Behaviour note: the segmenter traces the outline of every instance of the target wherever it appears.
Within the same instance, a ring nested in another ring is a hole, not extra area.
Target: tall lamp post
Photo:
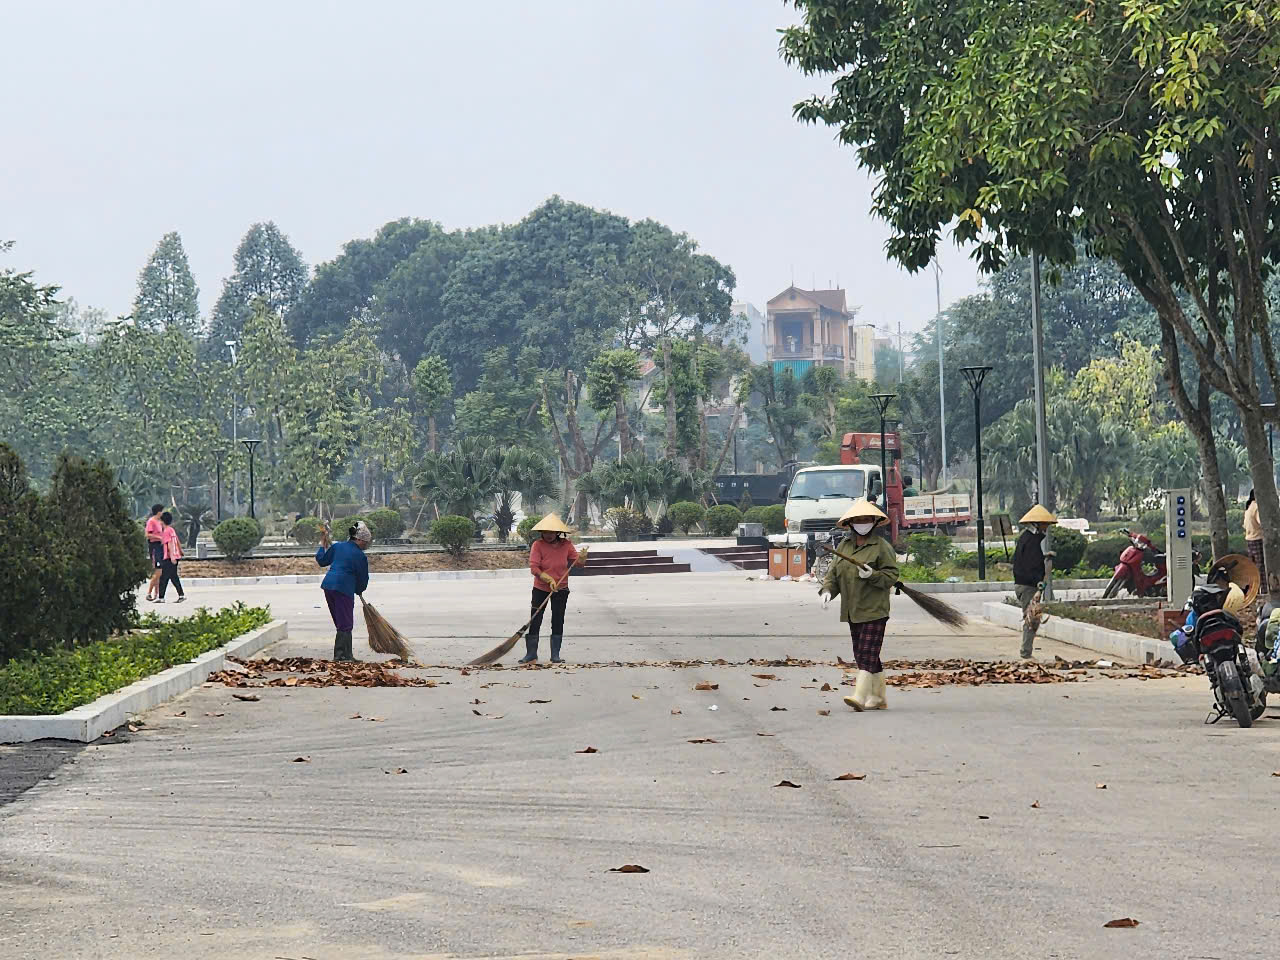
[[[886,413],[889,405],[896,398],[896,394],[875,394],[870,397],[877,405],[880,417],[881,482],[881,492],[885,497],[885,505],[887,508],[887,462],[886,439]]]
[[[219,523],[222,519],[222,464],[223,458],[221,453],[218,453],[216,459],[216,518]]]
[[[247,449],[249,456],[249,481],[250,485],[249,498],[249,516],[256,519],[255,506],[254,452],[257,445],[263,442],[259,439],[245,439],[240,441],[243,446]]]
[[[983,510],[980,397],[982,384],[987,374],[992,370],[992,366],[967,366],[960,369],[972,391],[974,400],[975,428],[975,454],[976,476],[977,518],[978,574],[979,580],[985,580],[986,573],[985,552],[985,523]]]
[[[234,339],[224,340],[224,345],[229,348],[233,370],[231,410],[233,450],[238,440],[237,407],[235,372],[237,365],[237,356],[236,349],[238,341]],[[233,505],[233,512],[238,512],[239,504],[239,490],[236,480],[236,474],[233,467],[231,482]]]
[[[926,435],[926,431],[919,430],[911,431],[909,435],[911,439],[917,455],[918,476],[916,480],[919,485],[918,489],[923,489],[923,475],[924,473],[922,447],[921,441]]]

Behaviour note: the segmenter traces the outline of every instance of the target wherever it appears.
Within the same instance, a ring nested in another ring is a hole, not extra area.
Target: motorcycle
[[[809,552],[810,570],[815,579],[823,580],[835,558],[833,554],[817,550],[817,544],[822,543],[834,551],[848,536],[848,531],[843,528],[835,527],[831,531],[813,534],[809,538],[807,548]]]
[[[1113,576],[1104,591],[1102,599],[1115,599],[1123,590],[1136,597],[1158,596],[1166,592],[1167,573],[1165,554],[1156,550],[1152,541],[1144,533],[1121,530],[1130,539],[1130,545],[1124,549],[1114,569]],[[1149,574],[1143,564],[1151,564],[1154,569]]]
[[[1263,674],[1254,670],[1243,640],[1243,627],[1238,619],[1222,609],[1229,588],[1210,582],[1195,589],[1185,608],[1190,614],[1187,626],[1175,632],[1173,639],[1177,651],[1184,663],[1198,662],[1209,679],[1214,698],[1214,711],[1205,722],[1214,723],[1226,716],[1232,716],[1241,728],[1247,728],[1265,712],[1268,686]]]

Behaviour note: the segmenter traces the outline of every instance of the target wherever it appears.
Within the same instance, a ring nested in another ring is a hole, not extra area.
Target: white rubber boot
[[[866,708],[873,689],[873,675],[867,671],[859,670],[857,675],[853,694],[843,697],[844,702],[856,711],[861,712]]]
[[[865,704],[866,709],[873,710],[882,710],[887,709],[887,691],[885,675],[882,671],[872,675],[872,690]]]

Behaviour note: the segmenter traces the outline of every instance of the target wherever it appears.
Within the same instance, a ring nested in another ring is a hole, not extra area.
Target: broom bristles
[[[966,616],[957,609],[931,595],[912,588],[899,580],[895,585],[895,589],[913,601],[927,614],[936,620],[954,629],[967,626],[968,622]],[[853,559],[824,544],[818,544],[823,550],[849,562],[857,564]]]
[[[370,648],[376,653],[393,655],[406,662],[412,660],[412,652],[405,639],[377,610],[373,605],[364,602],[363,607]]]
[[[514,634],[494,648],[468,663],[469,666],[490,664],[495,662],[511,651],[516,644],[529,628],[536,613]],[[552,595],[549,591],[547,598],[543,600],[538,609],[539,613],[546,605]]]

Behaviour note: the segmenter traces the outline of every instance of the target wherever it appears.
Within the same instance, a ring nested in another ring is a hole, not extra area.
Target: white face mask
[[[865,536],[873,530],[875,525],[874,522],[863,522],[861,523],[853,523],[852,525],[853,529],[857,534]]]

